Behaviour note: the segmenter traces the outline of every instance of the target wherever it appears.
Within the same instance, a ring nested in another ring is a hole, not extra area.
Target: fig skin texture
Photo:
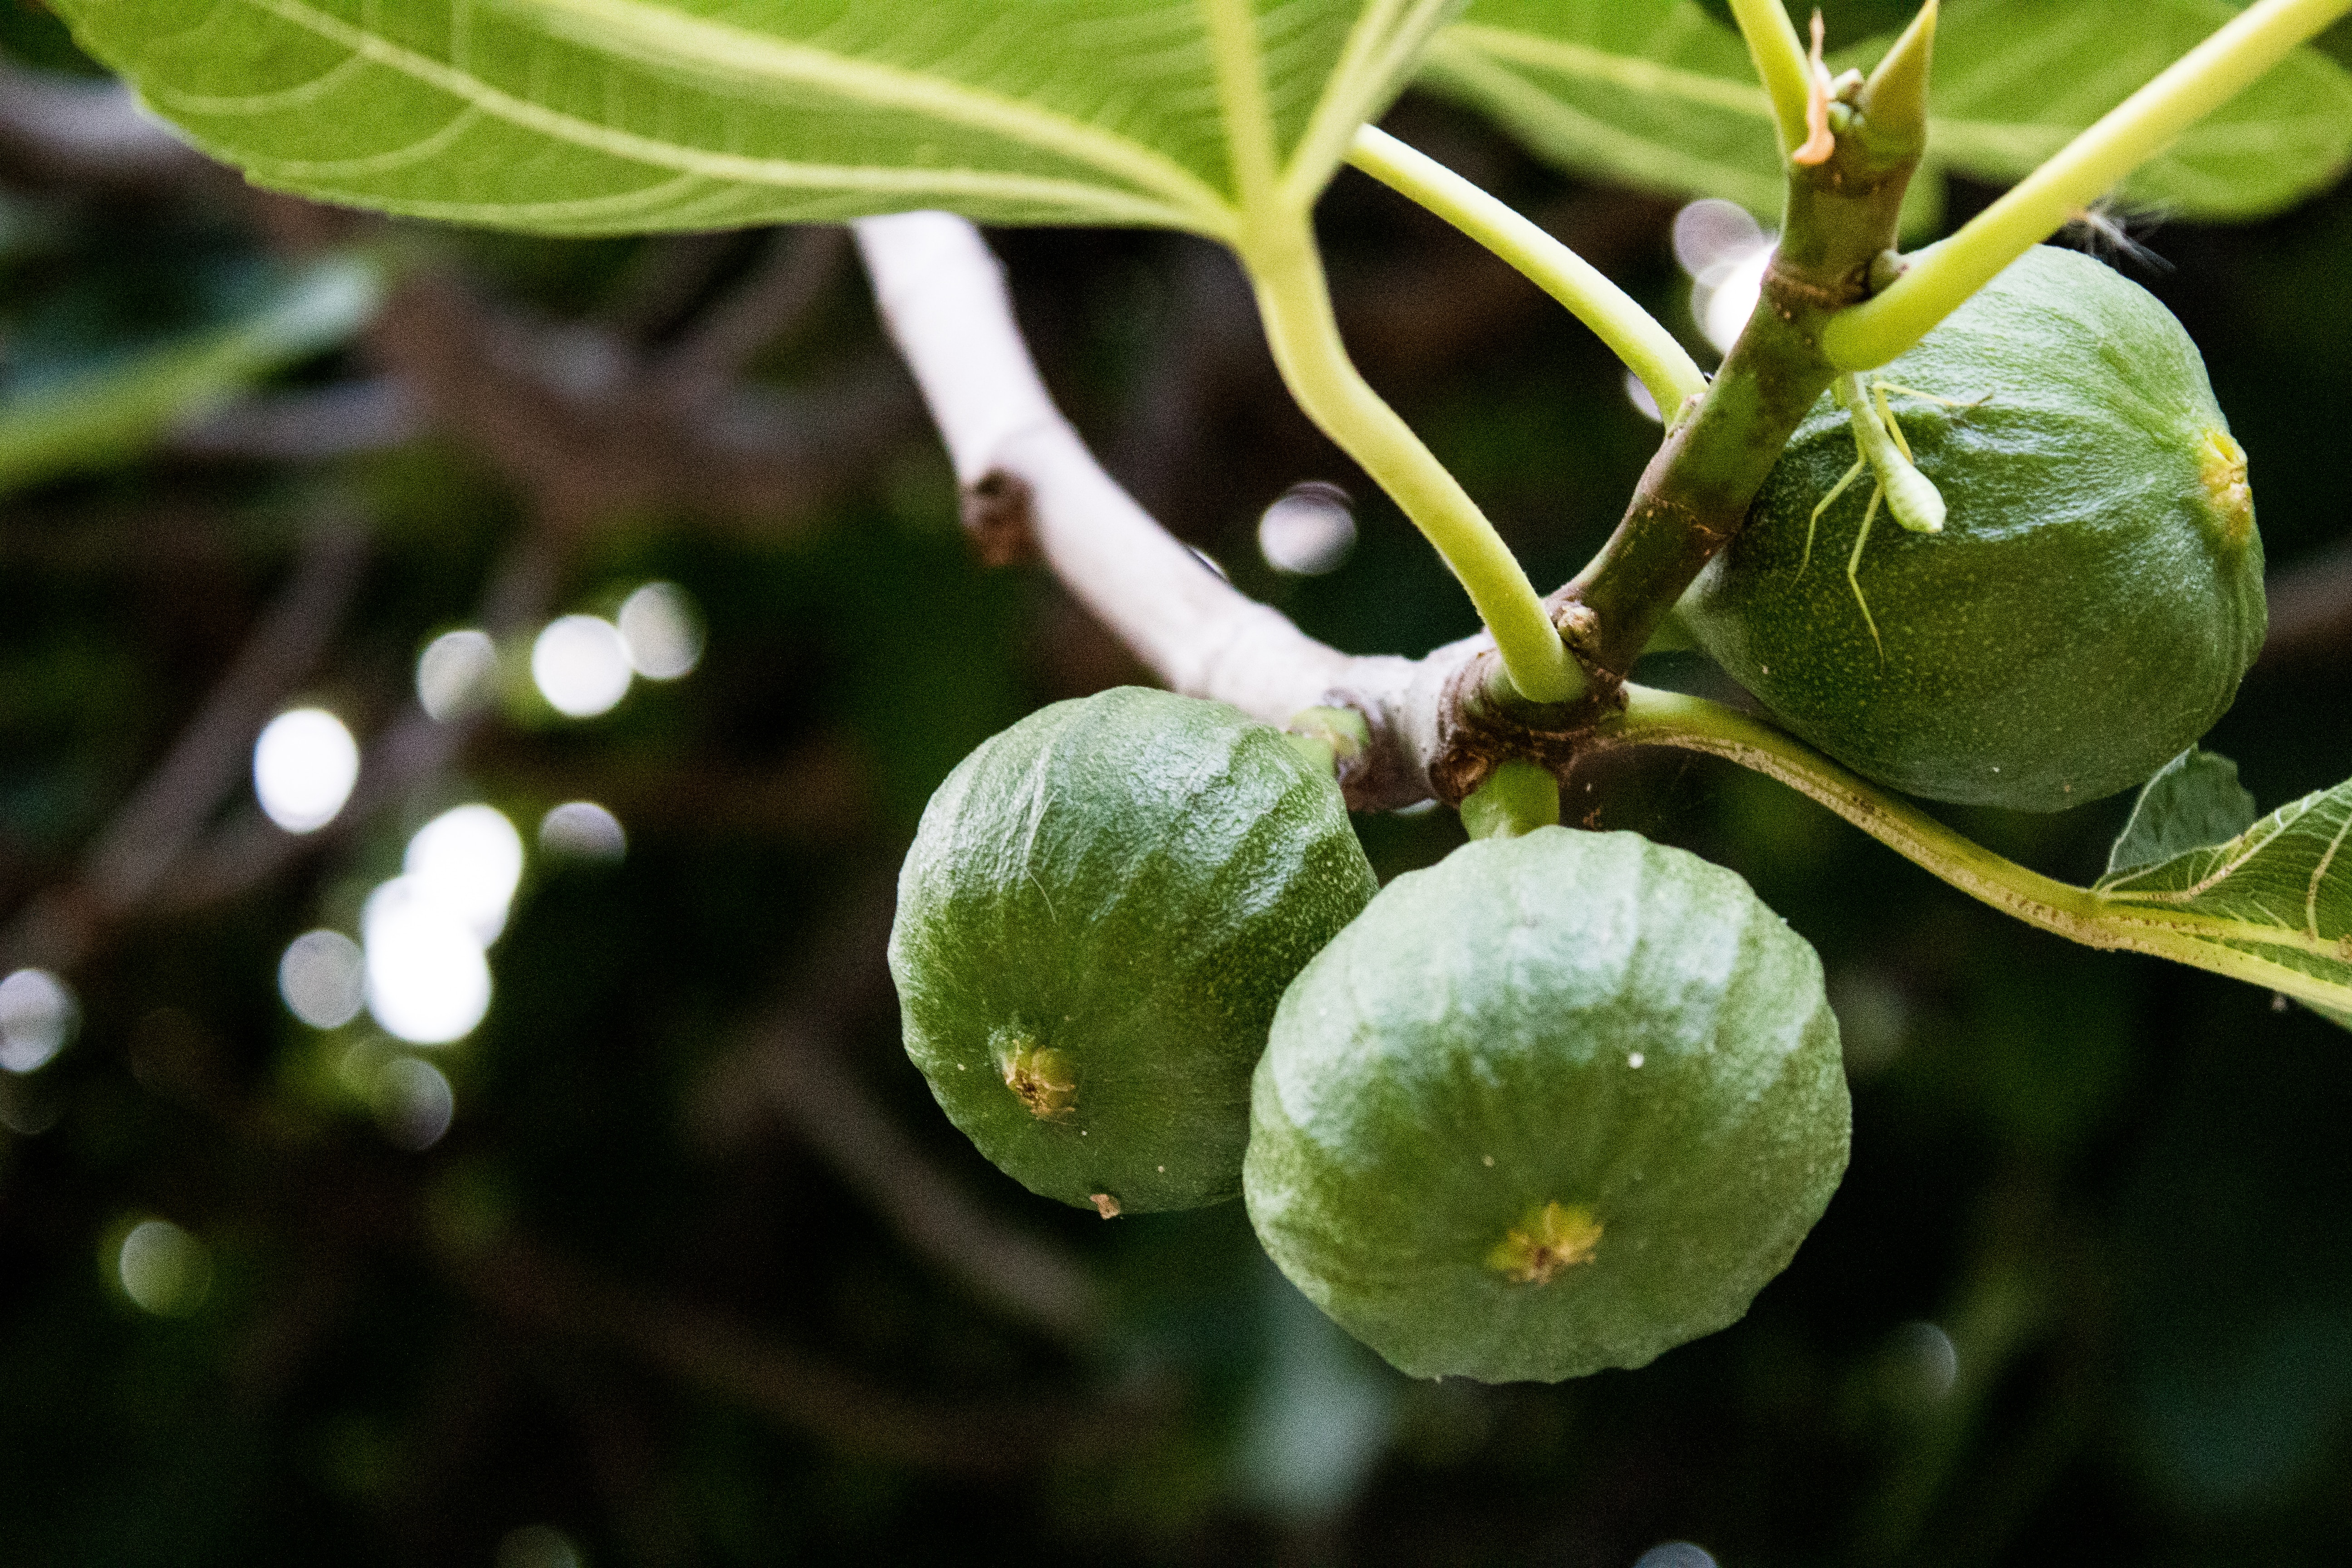
[[[902,869],[888,957],[901,1002],[905,1047],[949,1117],[991,1161],[1038,1194],[1109,1215],[1202,1206],[1237,1195],[1248,1121],[1249,1080],[1282,992],[1301,966],[1368,903],[1377,885],[1328,767],[1317,767],[1278,731],[1224,705],[1126,687],[1045,708],[984,743],[956,767],[929,803]]]
[[[1517,838],[1474,841],[1433,868],[1400,877],[1300,974],[1285,996],[1255,1078],[1244,1190],[1257,1237],[1286,1274],[1333,1319],[1412,1376],[1548,1381],[1644,1364],[1666,1350],[1728,1325],[1788,1263],[1834,1192],[1847,1161],[1850,1111],[1837,1032],[1815,953],[1732,872],[1629,833],[1595,834],[1551,826]]]
[[[2047,812],[2137,785],[2207,731],[2228,708],[2266,632],[2262,553],[2241,449],[2230,437],[2194,343],[2159,301],[2097,260],[2042,246],[2028,252],[1906,354],[1866,376],[1979,405],[1954,409],[1890,391],[1889,403],[1924,472],[1948,505],[1941,534],[1912,534],[1881,510],[1861,560],[1859,582],[1884,640],[1884,663],[1844,574],[1872,483],[1866,473],[1822,518],[1809,565],[1799,574],[1810,516],[1857,455],[1846,415],[1826,395],[1802,423],[1752,507],[1744,529],[1696,580],[1683,606],[1696,640],[1789,729],[1874,782],[1932,799]]]

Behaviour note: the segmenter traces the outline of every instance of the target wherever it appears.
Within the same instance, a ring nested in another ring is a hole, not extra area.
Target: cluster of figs
[[[903,869],[890,951],[908,1049],[950,1119],[992,1162],[1038,1194],[1110,1216],[1244,1199],[1266,1252],[1323,1311],[1411,1375],[1549,1380],[1634,1365],[1738,1319],[1822,1215],[1846,1165],[1851,1114],[1836,1026],[1817,955],[1734,872],[1635,835],[1549,827],[1480,839],[1379,888],[1328,764],[1274,728],[1216,703],[1127,687],[1045,708],[978,748],[932,797]],[[1880,542],[1854,577],[1808,566],[1820,498],[1856,459],[1844,413],[1826,396],[1792,441],[1735,545],[1709,567],[1683,607],[1704,646],[1786,725],[1876,781],[1932,798],[2050,810],[2127,788],[2197,738],[2227,706],[2263,636],[2261,558],[2243,469],[2187,335],[2154,299],[2092,259],[2037,248],[1885,374],[1942,399],[1916,419],[1911,448],[1949,507],[1944,532]]]

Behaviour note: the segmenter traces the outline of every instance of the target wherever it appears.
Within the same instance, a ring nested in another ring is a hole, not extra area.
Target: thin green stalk
[[[1548,768],[1528,758],[1513,757],[1501,762],[1475,791],[1464,799],[1459,811],[1465,829],[1472,839],[1519,837],[1560,822],[1560,787],[1559,778]]]
[[[1748,47],[1754,66],[1770,100],[1785,152],[1796,149],[1808,140],[1807,108],[1811,80],[1809,55],[1780,0],[1731,0],[1731,10]]]
[[[1448,222],[1523,274],[1590,327],[1642,382],[1664,416],[1672,419],[1687,397],[1704,395],[1707,380],[1673,334],[1604,275],[1525,216],[1439,163],[1372,126],[1358,131],[1348,158],[1352,164]]]
[[[2343,1008],[2342,988],[2254,952],[2224,943],[2231,933],[2222,924],[2189,913],[2128,903],[2033,872],[1976,844],[1896,795],[1882,790],[1796,740],[1754,719],[1709,700],[1628,685],[1625,710],[1599,727],[1596,740],[1675,747],[1719,756],[1796,789],[1961,891],[2029,924],[2095,948],[2140,952],[2210,971],[2327,1007]]]
[[[1346,352],[1332,310],[1320,258],[1306,219],[1259,215],[1243,259],[1251,275],[1270,347],[1290,394],[1321,429],[1353,458],[1420,528],[1455,574],[1493,636],[1506,672],[1520,694],[1535,703],[1565,703],[1583,695],[1584,679],[1521,565],[1465,489],[1361,376]]]
[[[2296,47],[2352,10],[2352,0],[2260,0],[2084,132],[1948,239],[1921,253],[1906,272],[1875,298],[1842,312],[1829,322],[1822,338],[1823,351],[1841,370],[1857,371],[1882,365],[1909,347],[2029,247],[2046,238],[2192,125],[2252,84]]]

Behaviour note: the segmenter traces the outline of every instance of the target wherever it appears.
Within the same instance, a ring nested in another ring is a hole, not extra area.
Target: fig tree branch
[[[1820,163],[1790,164],[1786,224],[1755,312],[1696,411],[1675,425],[1642,478],[1620,526],[1600,552],[1552,602],[1580,658],[1596,674],[1603,709],[1684,589],[1744,523],[1748,506],[1790,435],[1835,375],[1821,347],[1821,332],[1835,312],[1867,297],[1873,260],[1894,244],[1900,203],[1925,146],[1927,74],[1937,11],[1930,5],[1897,41],[1867,80],[1829,107],[1836,144]]]
[[[1407,805],[1429,793],[1411,744],[1385,721],[1409,711],[1411,689],[1429,671],[1400,657],[1350,657],[1303,635],[1285,616],[1240,594],[1151,520],[1104,471],[1047,395],[1016,324],[1000,266],[969,222],[946,214],[919,213],[860,220],[856,234],[886,323],[923,391],[962,487],[967,524],[1025,531],[1059,580],[1174,691],[1223,701],[1277,725],[1317,705],[1355,706],[1373,722],[1376,753],[1350,793],[1363,806]]]
[[[858,236],[891,330],[915,367],[967,489],[1013,505],[1034,528],[1047,562],[1175,690],[1225,700],[1277,724],[1321,704],[1353,708],[1368,721],[1370,740],[1359,756],[1342,760],[1341,779],[1356,809],[1399,806],[1434,794],[1458,804],[1509,756],[1530,756],[1557,772],[1580,753],[1623,744],[1662,745],[1717,755],[1800,790],[1952,886],[2025,922],[2089,946],[2145,952],[2333,1005],[2341,1003],[2325,983],[2261,952],[2232,948],[2201,918],[2127,905],[2006,860],[1762,721],[1706,700],[1626,686],[1621,709],[1560,731],[1531,727],[1545,713],[1481,714],[1492,642],[1477,637],[1414,660],[1341,656],[1202,568],[1103,473],[1045,394],[1013,321],[1001,271],[968,223],[937,214],[863,221]]]
[[[2273,668],[2334,658],[2341,668],[2347,648],[2352,648],[2352,543],[2345,543],[2272,576],[2269,583],[2269,635],[2261,657],[2262,666]]]
[[[440,1237],[433,1254],[444,1276],[465,1293],[511,1321],[585,1342],[619,1348],[691,1386],[873,1460],[953,1473],[999,1476],[1053,1462],[1061,1456],[1143,1440],[1150,1431],[1149,1412],[1132,1403],[1081,1405],[1070,1401],[952,1405],[935,1404],[879,1385],[780,1340],[739,1315],[698,1303],[663,1298],[602,1277],[525,1237],[504,1234],[479,1241]]]
[[[749,273],[662,354],[656,376],[667,391],[681,404],[703,404],[727,390],[762,350],[794,332],[845,267],[848,247],[845,232],[830,225],[808,225],[776,230]]]

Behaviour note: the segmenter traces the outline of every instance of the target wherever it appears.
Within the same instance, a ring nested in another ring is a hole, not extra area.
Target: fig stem
[[[2342,987],[2302,967],[2229,942],[2233,929],[2210,917],[2118,900],[2039,874],[1969,840],[1902,797],[1868,782],[1802,742],[1759,720],[1706,700],[1628,684],[1623,710],[1602,721],[1593,734],[1597,743],[1661,745],[1718,756],[1797,790],[1959,890],[2023,922],[2093,948],[2139,952],[2207,970],[2336,1010],[2345,1006]]]
[[[1337,775],[1341,763],[1360,759],[1370,744],[1370,726],[1362,714],[1351,709],[1322,705],[1307,708],[1293,717],[1285,728],[1285,739],[1318,766]]]
[[[1527,758],[1508,758],[1498,764],[1472,794],[1464,799],[1459,811],[1465,829],[1472,839],[1515,837],[1559,823],[1560,815],[1560,785],[1552,771]]]
[[[1692,357],[1663,325],[1601,271],[1526,216],[1455,172],[1375,127],[1360,127],[1349,150],[1349,163],[1445,221],[1520,272],[1591,328],[1643,384],[1659,408],[1671,411],[1706,391],[1706,378]]]
[[[1321,258],[1306,216],[1260,211],[1239,254],[1252,279],[1270,348],[1286,387],[1318,426],[1361,466],[1427,537],[1460,581],[1495,639],[1498,654],[1515,689],[1530,702],[1570,702],[1583,694],[1585,680],[1523,568],[1468,493],[1361,376],[1348,354],[1333,313]]]
[[[1840,370],[1866,370],[1882,364],[1904,352],[2032,246],[2045,239],[2191,126],[2252,84],[2298,47],[2352,10],[2352,0],[2259,0],[2086,130],[1950,237],[1910,258],[1910,268],[1877,296],[1835,316],[1822,335],[1822,349]]]
[[[1809,58],[1793,23],[1780,0],[1731,0],[1731,9],[1759,79],[1768,92],[1785,153],[1803,145],[1809,137],[1808,109],[1813,78]]]

